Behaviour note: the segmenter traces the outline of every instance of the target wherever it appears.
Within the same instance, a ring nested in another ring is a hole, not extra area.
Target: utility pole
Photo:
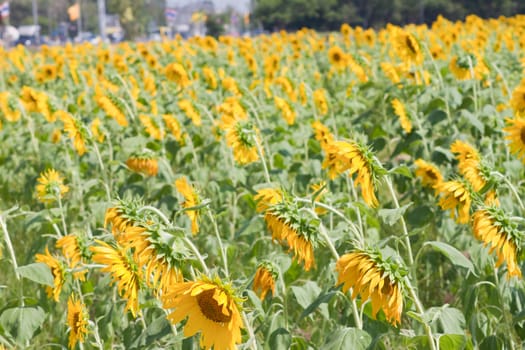
[[[106,42],[106,29],[105,31],[106,25],[106,15],[105,4],[105,0],[97,0],[98,9],[99,27],[100,35],[102,42]]]
[[[33,21],[35,26],[38,26],[38,9],[37,0],[32,0],[32,7]],[[38,29],[36,33],[37,39],[38,42],[40,38],[40,30]]]
[[[79,14],[77,21],[77,32],[78,32],[77,36],[78,36],[80,40],[82,40],[81,36],[82,28],[82,15],[81,0],[78,0]]]

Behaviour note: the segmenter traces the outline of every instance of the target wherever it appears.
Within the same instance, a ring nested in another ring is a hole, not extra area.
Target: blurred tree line
[[[149,23],[154,23],[158,25],[165,22],[164,15],[165,0],[106,0],[106,13],[119,15],[121,24],[125,31],[127,38],[133,38],[147,33]],[[47,35],[53,34],[57,29],[61,23],[67,23],[72,30],[76,33],[76,23],[70,23],[67,11],[69,7],[77,2],[73,0],[37,0],[38,14],[38,23],[41,27],[41,33]],[[33,24],[32,5],[32,0],[17,0],[15,1],[10,1],[10,16],[9,23],[16,26]],[[98,19],[97,0],[81,0],[81,17],[82,31],[86,31],[98,33],[99,29]]]
[[[261,24],[266,30],[277,30],[281,29],[296,30],[305,27],[313,28],[319,30],[337,30],[343,22],[354,26],[371,27],[381,27],[388,23],[400,25],[408,23],[432,23],[439,14],[451,20],[460,20],[472,13],[484,18],[503,16],[511,16],[518,13],[525,13],[525,0],[252,0],[252,23]]]

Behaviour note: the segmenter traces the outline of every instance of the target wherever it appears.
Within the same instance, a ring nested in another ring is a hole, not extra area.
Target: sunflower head
[[[345,292],[352,288],[352,298],[355,299],[360,295],[362,302],[370,299],[372,304],[372,317],[375,318],[380,309],[384,311],[387,321],[394,325],[398,325],[401,321],[401,315],[403,307],[403,293],[406,288],[404,280],[408,273],[405,267],[395,262],[390,258],[383,258],[380,252],[368,249],[362,250],[357,249],[340,257],[336,264],[336,270],[338,273],[338,280],[337,284],[342,284],[342,290]]]
[[[422,159],[417,159],[415,162],[416,167],[415,174],[421,179],[423,186],[431,187],[436,191],[438,191],[441,184],[443,180],[443,176],[437,167],[433,164],[427,162]]]
[[[54,287],[46,287],[46,292],[49,298],[53,298],[57,303],[59,300],[60,294],[63,286],[65,282],[65,268],[61,262],[55,257],[51,255],[47,247],[45,248],[45,254],[35,254],[35,261],[46,264],[50,269],[53,277],[54,283]]]
[[[200,332],[200,347],[210,350],[232,350],[242,341],[241,332],[243,325],[240,313],[243,301],[230,284],[225,283],[218,278],[211,279],[206,277],[202,277],[194,282],[184,282],[174,283],[165,294],[161,297],[164,308],[173,310],[167,316],[168,320],[175,324],[187,318],[184,328],[184,336],[189,337]]]
[[[126,164],[128,168],[134,172],[142,174],[146,176],[156,176],[158,173],[158,161],[156,157],[150,152],[139,152],[141,153],[136,153],[132,155],[126,160]]]
[[[258,264],[258,267],[254,279],[252,287],[255,292],[259,294],[261,300],[264,300],[268,292],[271,291],[271,295],[275,295],[275,282],[278,277],[278,270],[272,262],[265,260]]]
[[[89,317],[88,312],[85,305],[72,294],[68,300],[67,307],[67,321],[69,328],[69,335],[68,344],[70,349],[74,349],[77,342],[83,343],[88,332],[88,323]]]
[[[495,251],[498,258],[496,265],[497,268],[505,261],[508,271],[507,278],[514,276],[521,278],[522,274],[519,266],[518,259],[525,238],[522,232],[517,229],[516,223],[511,220],[502,209],[496,206],[492,205],[477,210],[473,215],[472,225],[474,236],[478,239],[482,241],[485,246],[490,246],[490,253]]]
[[[56,170],[52,169],[48,169],[40,174],[40,176],[37,180],[38,183],[36,187],[37,199],[42,203],[52,203],[58,199],[63,197],[69,190],[68,186],[64,184],[64,180],[60,174]]]
[[[451,181],[443,182],[439,188],[439,192],[441,193],[441,197],[439,201],[439,204],[443,210],[450,210],[450,214],[451,218],[455,218],[458,223],[468,223],[470,218],[470,211],[472,200],[472,193],[470,185],[463,180],[453,180]]]
[[[265,213],[265,220],[268,228],[271,233],[273,239],[279,241],[284,245],[288,246],[289,251],[293,251],[294,257],[299,263],[304,261],[304,267],[307,272],[315,265],[314,253],[314,249],[320,242],[317,229],[312,222],[310,218],[301,215],[296,204],[285,201],[280,202],[270,206]]]
[[[509,143],[509,148],[511,153],[513,154],[525,164],[525,119],[518,117],[513,119],[508,118],[506,119],[507,125],[503,130],[506,134],[505,138]]]

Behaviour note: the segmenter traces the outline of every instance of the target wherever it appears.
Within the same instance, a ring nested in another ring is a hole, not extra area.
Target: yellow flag
[[[123,19],[127,22],[133,21],[134,18],[132,9],[131,7],[127,7],[124,12],[123,15]]]
[[[80,16],[80,7],[79,3],[77,3],[69,7],[67,11],[70,19],[70,21],[76,21]]]

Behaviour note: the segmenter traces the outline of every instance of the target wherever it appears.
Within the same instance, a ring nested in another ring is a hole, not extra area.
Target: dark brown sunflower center
[[[334,62],[340,62],[341,60],[341,55],[337,52],[333,54],[333,58],[332,56]]]
[[[427,169],[426,174],[430,179],[434,180],[434,181],[438,179],[437,175],[432,170],[428,170]]]
[[[520,137],[522,144],[525,144],[525,126],[521,128],[520,133]]]
[[[211,289],[212,290],[207,290],[197,295],[197,301],[201,310],[205,317],[212,321],[220,323],[226,323],[230,321],[232,317],[230,310],[230,315],[225,315],[222,311],[222,307],[213,297],[215,290]]]
[[[410,51],[414,54],[416,53],[416,49],[413,42],[412,43],[411,37],[407,35],[406,38],[406,44]]]

